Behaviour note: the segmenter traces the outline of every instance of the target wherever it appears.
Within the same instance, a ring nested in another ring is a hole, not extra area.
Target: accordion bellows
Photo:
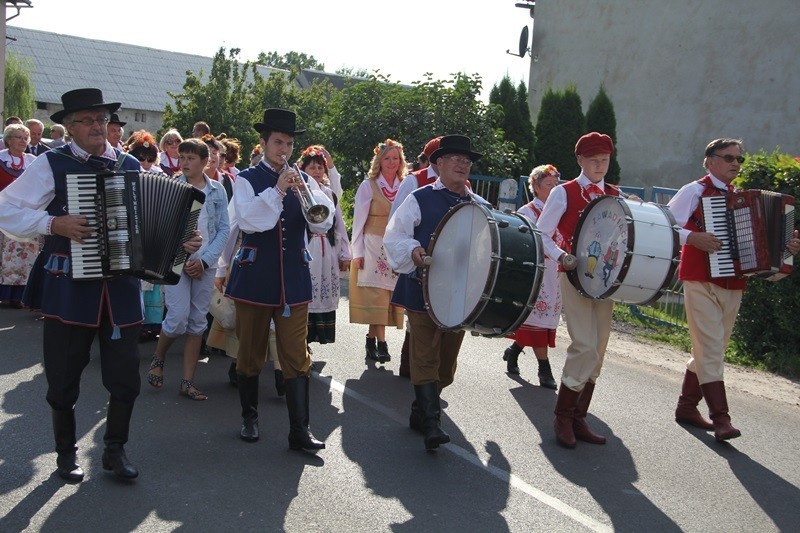
[[[127,275],[155,283],[177,284],[188,256],[181,246],[194,232],[206,195],[191,185],[159,173],[127,171],[128,172],[71,174],[67,175],[67,203],[69,214],[85,215],[96,231],[82,244],[71,240],[71,275],[73,280],[96,280],[121,275]]]

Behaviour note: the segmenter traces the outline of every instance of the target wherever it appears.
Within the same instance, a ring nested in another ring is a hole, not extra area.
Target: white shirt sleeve
[[[234,183],[234,191],[233,200],[236,219],[241,230],[247,233],[253,233],[267,231],[275,227],[279,221],[283,206],[283,198],[275,187],[268,188],[256,195],[249,181],[245,179],[237,179]]]
[[[0,192],[0,229],[9,236],[18,240],[32,239],[40,235],[47,234],[47,226],[51,216],[44,210],[55,197],[55,184],[53,174],[47,157],[40,157],[35,159],[27,169],[13,182]]]
[[[692,231],[684,228],[690,218],[699,204],[702,193],[702,186],[694,182],[683,186],[670,200],[667,206],[673,215],[676,221],[676,225],[682,229],[679,230],[680,242],[683,246],[688,238]]]
[[[403,180],[400,185],[397,192],[390,211],[390,219],[406,198],[418,188],[419,188],[417,177],[413,174],[408,174]]]
[[[350,244],[340,205],[336,206],[335,219],[335,231],[338,236],[337,249],[337,256],[339,261],[349,260],[353,257],[351,255]]]
[[[369,212],[372,196],[372,189],[369,179],[362,182],[357,191],[354,200],[354,208],[351,243],[352,255],[353,258],[363,258],[365,255],[364,237],[363,232]]]
[[[551,191],[537,222],[537,226],[541,232],[542,241],[545,252],[547,256],[556,262],[566,252],[557,246],[552,237],[557,229],[562,217],[566,211],[567,204],[566,191],[563,185],[559,185]]]
[[[414,237],[415,228],[421,221],[421,212],[415,196],[410,194],[397,209],[395,213],[389,220],[384,237],[383,243],[389,265],[395,272],[406,274],[413,272],[416,268],[411,255],[413,250],[421,245]]]
[[[328,177],[330,184],[330,188],[336,195],[340,200],[342,196],[343,190],[341,184],[341,176],[335,166],[328,169]]]

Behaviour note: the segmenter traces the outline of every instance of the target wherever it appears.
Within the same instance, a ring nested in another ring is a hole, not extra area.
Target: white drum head
[[[603,298],[608,296],[617,288],[614,284],[624,266],[628,249],[629,221],[622,201],[614,197],[602,197],[588,206],[581,216],[581,224],[575,230],[579,232],[573,240],[572,252],[577,258],[578,262],[575,277],[585,295],[592,298]]]
[[[485,211],[475,204],[461,204],[437,230],[436,239],[431,254],[433,260],[427,274],[428,301],[431,313],[442,326],[452,328],[459,327],[478,305],[485,290],[491,266],[492,244],[491,230]]]

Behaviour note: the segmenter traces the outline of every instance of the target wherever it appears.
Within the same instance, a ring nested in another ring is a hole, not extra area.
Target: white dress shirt
[[[554,188],[550,193],[536,225],[542,233],[542,240],[544,249],[547,256],[558,262],[559,258],[567,252],[555,243],[552,237],[556,230],[567,208],[567,194],[564,186],[567,184],[561,184]],[[586,198],[592,200],[600,195],[593,193],[589,193],[587,190],[592,183],[590,179],[582,172],[576,179],[582,188],[586,193]],[[604,180],[594,184],[604,190]]]
[[[703,184],[694,181],[685,185],[672,197],[667,206],[673,215],[676,221],[676,225],[680,227],[680,244],[685,244],[688,237],[692,232],[684,227],[696,209],[701,200],[702,195],[705,188]],[[723,182],[711,174],[708,174],[714,186],[724,192],[727,192],[727,185]]]

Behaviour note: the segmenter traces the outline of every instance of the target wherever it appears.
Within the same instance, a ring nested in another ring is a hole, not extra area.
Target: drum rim
[[[623,197],[611,195],[601,195],[588,203],[584,209],[580,212],[578,221],[575,227],[570,245],[570,250],[574,252],[577,239],[587,218],[584,214],[591,210],[594,206],[608,199],[615,201],[621,206],[627,222],[627,234],[628,250],[634,249],[635,241],[635,234],[632,213]],[[581,295],[589,299],[598,300],[606,299],[616,292],[621,285],[615,283],[605,292],[598,296],[593,296],[588,293],[582,288],[577,269],[566,271],[568,279],[571,283]],[[627,273],[632,260],[631,254],[626,251],[619,273],[617,280],[622,281]]]
[[[666,216],[668,221],[672,227],[673,231],[673,256],[671,261],[671,265],[665,277],[664,283],[660,289],[654,293],[652,297],[646,301],[637,303],[632,305],[649,305],[654,303],[663,296],[674,277],[680,261],[680,256],[681,250],[679,232],[676,220],[670,210],[665,206],[652,202],[646,202],[659,208]]]
[[[534,279],[531,286],[531,290],[525,303],[525,307],[529,312],[525,314],[520,314],[515,322],[509,327],[507,331],[500,334],[482,334],[482,336],[491,338],[500,337],[504,337],[518,329],[528,317],[532,311],[540,291],[545,267],[544,260],[544,248],[541,238],[537,239],[533,239],[536,247],[536,256],[537,264],[534,269]],[[540,232],[533,221],[527,217],[515,211],[509,214],[518,218],[526,225],[531,233]]]
[[[495,224],[489,224],[493,254],[499,246],[499,238],[497,224],[490,210],[480,203],[472,201],[458,203],[447,211],[432,234],[426,251],[428,255],[432,256],[441,230],[450,218],[459,210],[467,206],[474,206],[484,211],[488,219],[495,221]],[[428,302],[430,302],[428,280],[429,278],[427,268],[422,278],[423,299],[427,313],[432,320],[440,329],[453,331],[463,329],[477,319],[489,303],[482,297],[473,311],[456,326],[446,326],[435,316]],[[496,281],[498,265],[496,261],[490,261],[489,273],[482,295],[491,294]]]

